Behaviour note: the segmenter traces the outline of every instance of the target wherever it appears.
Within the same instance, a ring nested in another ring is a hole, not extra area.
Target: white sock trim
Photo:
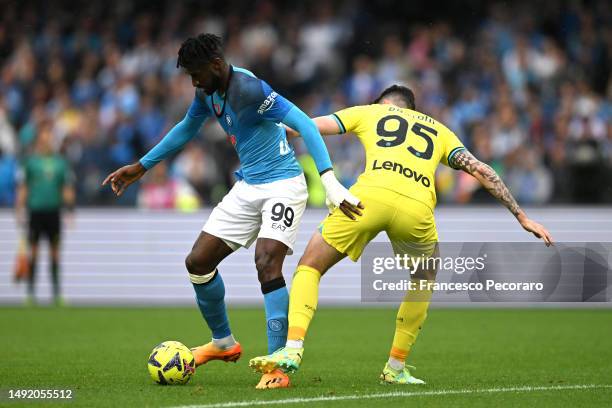
[[[287,340],[286,345],[287,348],[299,348],[297,349],[303,348],[303,340]]]
[[[216,268],[215,270],[207,274],[203,275],[198,275],[189,273],[189,277],[191,282],[195,284],[203,284],[209,282],[214,276],[217,272]]]
[[[234,338],[232,334],[230,334],[230,335],[220,339],[217,339],[213,338],[212,341],[214,345],[220,348],[225,349],[229,348],[235,345],[236,344],[236,340]]]
[[[390,367],[394,370],[398,371],[402,371],[405,367],[405,362],[397,359],[393,357],[389,357],[389,358],[388,362]]]

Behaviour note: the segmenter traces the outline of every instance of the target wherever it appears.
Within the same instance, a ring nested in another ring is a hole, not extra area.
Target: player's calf
[[[274,239],[264,238],[258,239],[255,254],[255,261],[264,301],[266,318],[266,327],[268,342],[268,353],[271,353],[284,346],[287,339],[288,321],[288,311],[289,297],[285,282],[282,273],[282,266],[288,247],[283,243]]]
[[[258,275],[258,281],[262,284],[276,279],[282,277],[282,265],[288,248],[283,244],[281,242],[267,239],[259,239],[257,244],[255,258],[255,264]],[[272,242],[262,242],[264,241],[274,241]]]

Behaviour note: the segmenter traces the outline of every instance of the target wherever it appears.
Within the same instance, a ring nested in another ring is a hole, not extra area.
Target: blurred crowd
[[[76,176],[78,205],[139,205],[146,208],[193,208],[217,203],[233,184],[233,172],[239,164],[232,146],[215,120],[208,120],[199,137],[164,165],[151,172],[140,186],[128,189],[118,201],[100,184],[106,174],[141,157],[184,115],[194,94],[190,79],[176,68],[177,49],[185,38],[201,32],[215,32],[225,39],[228,62],[249,69],[312,116],[324,115],[347,106],[370,103],[388,84],[403,83],[415,91],[417,108],[448,125],[475,155],[495,167],[521,203],[534,204],[553,202],[590,203],[612,202],[612,83],[609,78],[612,59],[612,6],[609,1],[469,2],[473,10],[450,4],[442,7],[415,6],[414,2],[320,1],[300,4],[280,1],[168,2],[111,0],[85,3],[25,1],[0,2],[0,205],[12,206],[19,160],[28,154],[41,124],[51,121],[58,151],[68,159]],[[363,168],[364,149],[349,134],[326,139],[341,182],[352,185]],[[489,199],[472,178],[443,167],[437,176],[440,202],[483,202]],[[299,140],[295,146],[300,157],[307,153]]]

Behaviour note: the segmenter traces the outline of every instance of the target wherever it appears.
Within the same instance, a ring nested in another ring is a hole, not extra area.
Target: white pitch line
[[[585,384],[581,385],[547,386],[531,386],[500,388],[448,390],[403,392],[403,391],[385,393],[369,394],[358,394],[339,396],[330,396],[310,397],[270,400],[233,401],[231,402],[197,405],[187,405],[171,407],[172,408],[225,408],[272,405],[304,403],[333,401],[360,400],[382,398],[415,397],[426,396],[456,395],[469,394],[501,393],[512,392],[527,392],[569,390],[580,390],[604,388],[612,388],[612,385],[606,384]]]

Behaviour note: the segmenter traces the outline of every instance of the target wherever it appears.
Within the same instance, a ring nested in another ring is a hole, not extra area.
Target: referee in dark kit
[[[74,210],[75,196],[72,173],[67,162],[62,156],[55,152],[52,129],[50,123],[43,123],[38,132],[34,152],[24,158],[18,179],[19,183],[16,205],[16,211],[18,222],[23,225],[27,209],[29,256],[28,294],[27,303],[31,305],[36,304],[35,289],[36,269],[40,238],[46,238],[49,242],[50,266],[54,305],[62,305],[62,300],[60,292],[59,268],[61,232],[61,211],[63,206],[70,211]]]

